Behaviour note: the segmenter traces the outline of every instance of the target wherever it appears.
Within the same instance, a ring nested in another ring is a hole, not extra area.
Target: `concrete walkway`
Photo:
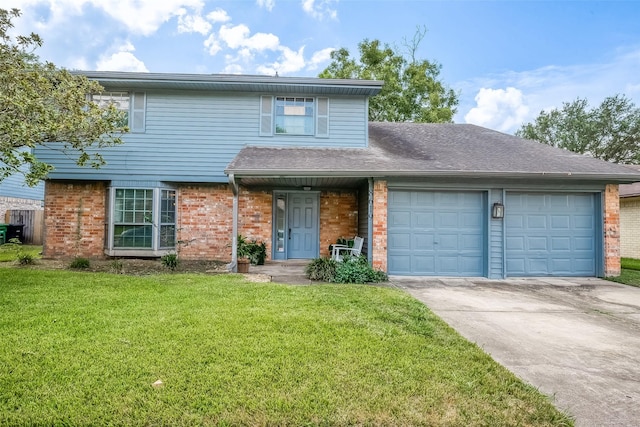
[[[577,426],[640,426],[640,289],[592,278],[572,279],[566,278],[501,280],[441,278],[403,278],[391,277],[391,283],[405,290],[422,302],[470,341],[475,342],[497,361],[521,378],[551,397],[556,406],[574,416]]]

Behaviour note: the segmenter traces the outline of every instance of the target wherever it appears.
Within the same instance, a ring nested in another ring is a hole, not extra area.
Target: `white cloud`
[[[464,117],[466,122],[475,124],[505,132],[522,123],[530,110],[524,103],[522,91],[509,86],[506,90],[500,89],[481,88],[475,97],[477,106],[471,109]]]
[[[235,26],[231,26],[223,25],[219,32],[219,38],[226,43],[228,47],[232,49],[243,48],[247,48],[258,51],[269,50],[274,50],[278,48],[279,44],[279,38],[273,34],[261,33],[257,33],[250,37],[249,38],[250,31],[248,27],[242,24]]]
[[[311,16],[316,19],[322,19],[326,18],[333,19],[337,19],[337,10],[332,7],[333,3],[337,3],[337,0],[301,0],[302,8],[305,12]]]
[[[96,65],[96,70],[105,71],[121,71],[144,72],[148,72],[148,70],[142,61],[135,57],[133,53],[135,51],[135,47],[130,43],[128,42],[115,48],[116,52],[101,56]]]
[[[640,46],[618,51],[606,62],[565,66],[547,66],[532,70],[499,74],[458,83],[452,86],[462,91],[459,110],[455,121],[472,121],[479,124],[483,119],[487,126],[511,133],[518,129],[522,124],[533,121],[541,111],[561,107],[564,102],[570,102],[578,98],[586,98],[592,106],[599,104],[605,97],[620,94],[628,96],[636,105],[640,105]],[[502,110],[496,114],[507,114],[504,118],[497,117],[492,121],[486,118],[486,112],[490,110],[491,100],[496,101],[497,94],[482,88],[510,88],[514,88],[521,92],[523,101],[522,106],[528,107],[528,111],[518,110],[513,103],[508,111],[507,104],[500,104]],[[471,94],[475,94],[475,101],[470,99]],[[505,127],[511,122],[510,128]]]
[[[336,48],[326,48],[319,51],[317,51],[313,54],[311,59],[307,67],[307,70],[316,70],[322,64],[328,62],[331,58],[331,54]]]
[[[214,34],[212,34],[204,41],[204,45],[207,50],[208,53],[212,56],[214,56],[223,49],[219,42]]]
[[[181,9],[178,14],[178,33],[199,33],[203,35],[207,35],[212,29],[212,25],[205,19],[199,14],[189,14],[185,9]]]
[[[225,10],[218,8],[217,9],[211,12],[206,16],[208,20],[214,23],[222,23],[230,21],[231,19],[230,17]]]
[[[272,75],[278,74],[283,75],[297,72],[305,68],[306,64],[304,58],[304,46],[297,51],[291,49],[286,47],[280,47],[281,54],[277,61],[273,62],[272,64],[262,65],[257,68],[258,72],[263,74]]]
[[[275,0],[256,0],[256,4],[260,7],[267,9],[268,11],[272,11],[275,5]]]

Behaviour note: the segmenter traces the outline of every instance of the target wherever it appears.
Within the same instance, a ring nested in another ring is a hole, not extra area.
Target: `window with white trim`
[[[275,97],[266,95],[261,97],[260,112],[260,136],[285,135],[297,135],[323,137],[329,137],[329,100],[325,97],[315,98],[311,97],[279,96]]]
[[[128,250],[133,249],[154,251],[174,249],[176,244],[176,191],[171,189],[151,188],[112,188],[112,206],[110,227],[112,227],[112,242],[111,249],[116,250]]]
[[[146,94],[143,92],[136,92],[132,93],[121,91],[115,91],[113,92],[106,92],[92,95],[92,100],[101,107],[105,107],[112,104],[117,110],[124,112],[123,122],[119,125],[128,127],[131,132],[144,132],[146,124]]]

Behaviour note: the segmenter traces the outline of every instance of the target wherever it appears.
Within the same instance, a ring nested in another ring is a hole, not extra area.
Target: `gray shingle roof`
[[[602,180],[610,182],[623,182],[640,181],[640,172],[630,167],[618,165],[477,126],[464,124],[369,123],[369,147],[360,149],[271,147],[246,146],[228,166],[226,172],[241,176],[343,176],[382,177],[405,176],[428,177],[447,176],[525,178],[572,178]]]

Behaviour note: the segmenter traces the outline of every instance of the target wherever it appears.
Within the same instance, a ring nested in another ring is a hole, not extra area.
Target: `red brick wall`
[[[320,196],[320,256],[330,256],[328,248],[330,244],[336,243],[336,240],[341,237],[352,238],[357,234],[358,218],[358,204],[357,193],[354,191],[323,191]]]
[[[388,198],[387,181],[374,181],[373,208],[373,229],[372,256],[372,263],[374,268],[387,271],[387,202]]]
[[[604,249],[605,261],[604,276],[619,276],[621,272],[620,255],[620,219],[619,196],[618,185],[611,184],[606,186],[604,196]]]
[[[271,191],[250,191],[241,188],[238,204],[239,208],[238,228],[241,235],[250,240],[254,240],[264,242],[267,246],[267,259],[271,259],[272,223],[272,217],[273,197]]]
[[[85,257],[90,258],[103,257],[105,233],[107,186],[102,182],[77,182],[45,181],[45,235],[43,249],[43,256],[49,258]]]
[[[177,238],[179,242],[184,242],[179,245],[180,257],[187,259],[211,259],[230,260],[231,256],[232,228],[232,215],[233,197],[228,185],[224,184],[217,185],[186,185],[178,188],[177,201],[178,206],[177,213]]]

